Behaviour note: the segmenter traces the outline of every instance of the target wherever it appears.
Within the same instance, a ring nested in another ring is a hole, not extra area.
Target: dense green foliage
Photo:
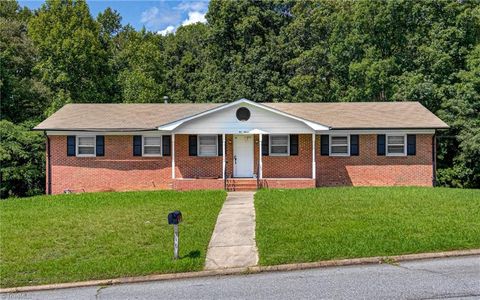
[[[480,190],[471,189],[424,188],[402,187],[369,187],[345,187],[298,190],[261,190],[255,194],[256,222],[256,241],[259,252],[260,264],[269,265],[297,262],[307,262],[334,259],[392,255],[480,248]]]
[[[91,193],[74,195],[40,196],[23,199],[10,199],[0,202],[0,287],[6,287],[98,279],[151,274],[201,270],[204,266],[207,247],[219,213],[226,196],[224,191],[202,191],[186,192],[160,191],[156,192]],[[181,210],[184,219],[180,226],[180,260],[173,260],[172,226],[167,224],[167,214],[174,210]]]
[[[305,1],[257,1],[249,0],[233,1],[211,0],[207,16],[208,24],[199,23],[181,27],[173,34],[166,36],[121,25],[121,16],[112,9],[107,9],[96,17],[92,17],[84,0],[49,0],[35,12],[19,7],[16,2],[0,2],[0,79],[2,118],[18,124],[26,120],[41,120],[68,102],[161,102],[166,94],[172,102],[226,102],[245,97],[258,102],[281,101],[291,102],[314,101],[418,101],[447,122],[451,128],[438,134],[438,177],[440,185],[460,187],[480,187],[480,80],[480,2],[439,0],[417,1],[341,1],[327,0]]]
[[[34,124],[29,124],[25,122],[20,125],[16,125],[6,120],[0,120],[0,135],[1,139],[0,150],[0,157],[1,167],[0,178],[2,182],[0,189],[0,194],[2,198],[6,198],[10,196],[32,196],[37,194],[41,194],[44,190],[45,182],[44,167],[45,169],[45,140],[43,134],[39,132],[34,132],[30,130]]]

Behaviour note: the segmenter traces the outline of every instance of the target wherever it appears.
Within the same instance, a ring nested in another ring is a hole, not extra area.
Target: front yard
[[[332,259],[391,255],[461,249],[480,248],[480,190],[433,188],[394,187],[386,188],[327,188],[300,190],[260,190],[255,196],[256,218],[256,237],[261,265],[271,265],[296,262],[307,262]]]
[[[26,199],[13,199],[0,202],[0,286],[5,287],[42,284],[160,273],[201,270],[204,265],[207,247],[218,215],[226,195],[224,191],[207,191],[187,192],[159,191],[153,192],[98,193],[72,195],[43,196]],[[183,213],[184,221],[180,226],[180,258],[177,262],[173,260],[173,229],[167,222],[167,213],[178,209]]]

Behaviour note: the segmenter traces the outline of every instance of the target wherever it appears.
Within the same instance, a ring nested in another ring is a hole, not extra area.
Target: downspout
[[[432,137],[432,167],[433,169],[432,184],[434,188],[436,185],[436,162],[437,158],[436,151],[436,130]]]
[[[50,139],[48,135],[47,136],[46,131],[44,131],[44,134],[47,140],[47,192],[46,190],[47,195],[51,195],[51,158],[50,143]]]

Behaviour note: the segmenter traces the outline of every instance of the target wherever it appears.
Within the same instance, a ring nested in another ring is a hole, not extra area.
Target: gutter
[[[337,131],[344,130],[373,130],[371,131],[380,130],[438,130],[449,129],[449,127],[338,127],[340,128],[331,127],[331,130],[339,130]]]
[[[64,131],[85,132],[136,132],[151,131],[155,131],[159,130],[157,128],[147,129],[143,129],[115,128],[99,128],[79,129],[74,129],[70,128],[66,129],[61,129],[56,128],[52,129],[46,128],[34,128],[31,130],[36,131],[45,131],[43,132],[50,131]]]

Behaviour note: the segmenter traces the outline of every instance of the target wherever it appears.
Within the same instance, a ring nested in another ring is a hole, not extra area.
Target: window
[[[217,156],[217,147],[218,139],[217,135],[202,135],[198,136],[198,155],[201,156]]]
[[[348,156],[350,155],[349,142],[350,136],[348,135],[344,135],[342,136],[330,136],[330,155],[333,156]]]
[[[289,135],[270,135],[270,155],[277,156],[289,155]]]
[[[96,152],[95,145],[96,140],[95,136],[77,136],[77,151],[76,149],[77,156],[86,156],[84,157],[91,156],[96,156]]]
[[[144,136],[143,139],[143,156],[161,156],[162,154],[162,140],[161,136]]]
[[[405,144],[406,140],[405,135],[387,135],[386,140],[387,138],[386,145],[386,154],[389,156],[402,156],[406,155],[406,151],[405,153],[406,148]]]

